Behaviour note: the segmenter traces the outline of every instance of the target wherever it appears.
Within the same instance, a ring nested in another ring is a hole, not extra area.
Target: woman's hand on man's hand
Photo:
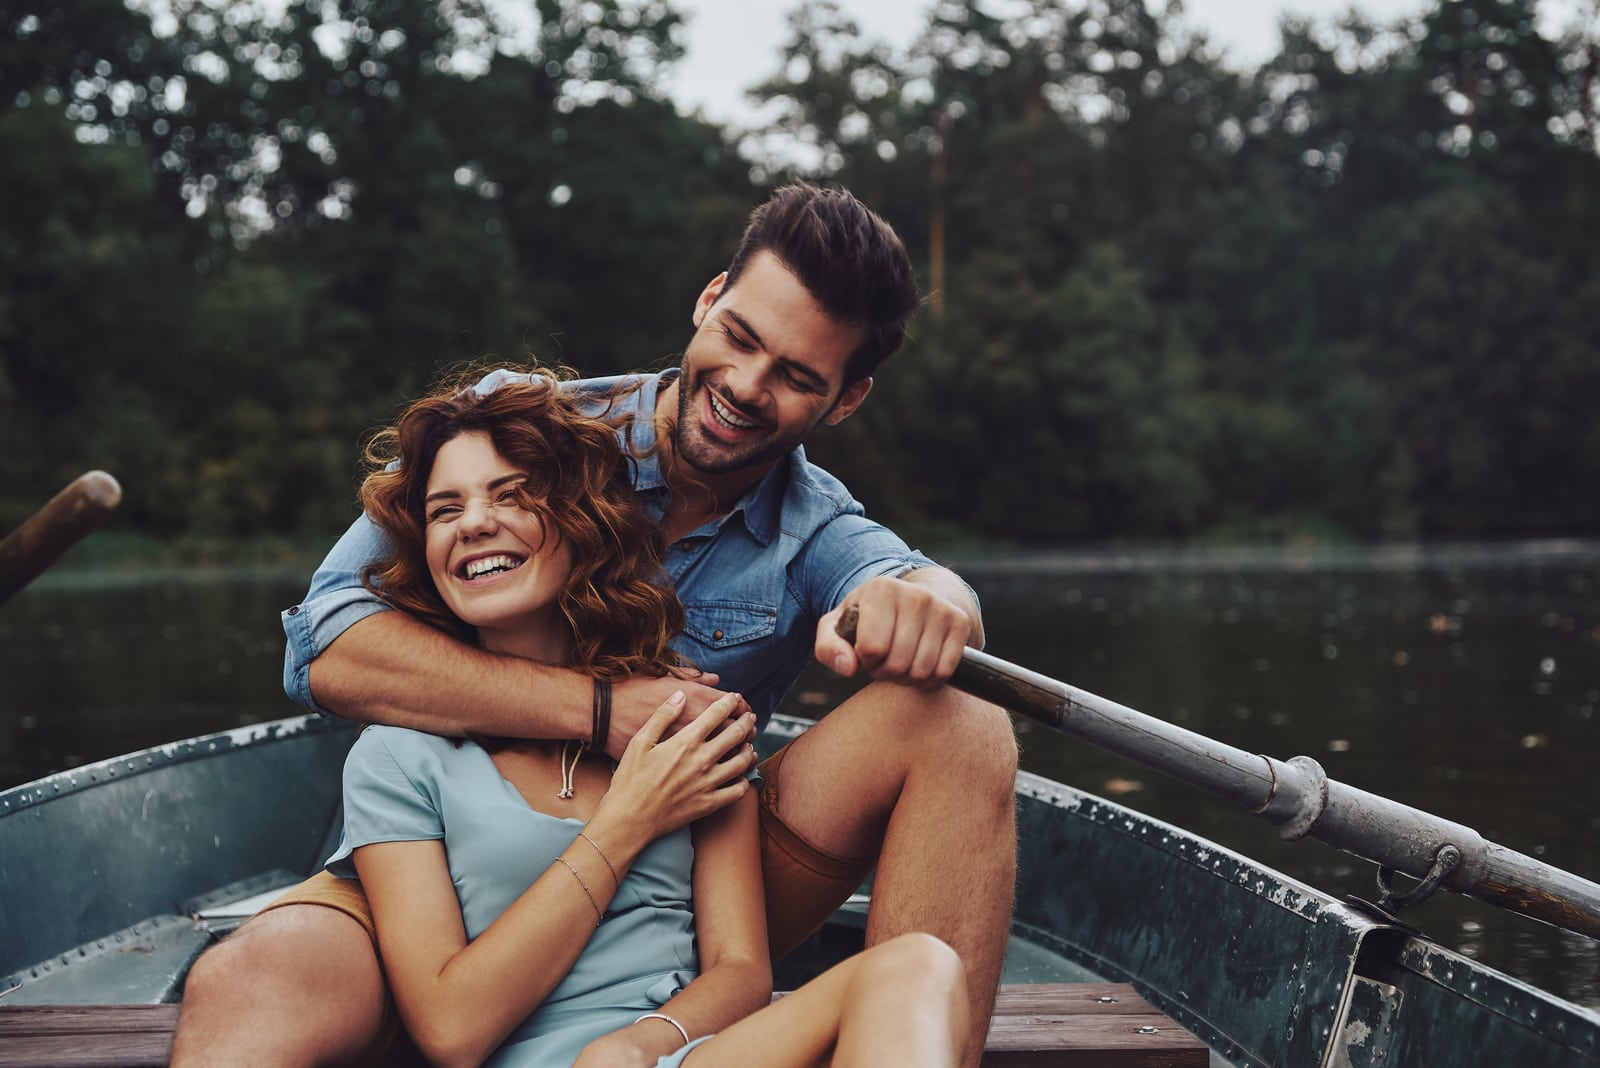
[[[679,691],[685,696],[672,722],[685,725],[711,705],[729,696],[716,688],[720,680],[717,675],[686,670],[679,674],[662,677],[634,676],[613,685],[611,726],[603,750],[614,758],[620,759],[630,741],[649,719],[664,707],[663,702]],[[742,697],[734,695],[740,712],[750,711]]]
[[[740,710],[742,698],[725,694],[667,737],[682,713],[686,698],[681,689],[660,705],[626,747],[601,808],[611,817],[635,825],[649,840],[710,814],[740,799],[751,787],[744,775],[756,764],[754,715]]]

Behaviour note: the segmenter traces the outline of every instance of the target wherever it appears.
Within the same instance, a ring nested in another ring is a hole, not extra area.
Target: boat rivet
[[[1136,1029],[1136,1033],[1143,1034],[1158,1034],[1160,1029],[1154,1026],[1145,1025]]]
[[[1110,1004],[1115,1003],[1117,999],[1109,996],[1103,996],[1097,999],[1100,1004]]]

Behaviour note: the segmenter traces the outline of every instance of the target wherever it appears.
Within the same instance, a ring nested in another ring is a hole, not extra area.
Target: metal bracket
[[[1446,842],[1436,853],[1430,871],[1410,890],[1403,893],[1394,892],[1391,884],[1396,872],[1394,868],[1380,867],[1377,878],[1380,895],[1378,906],[1387,911],[1409,908],[1421,903],[1433,895],[1444,878],[1461,864],[1463,853],[1455,846]]]

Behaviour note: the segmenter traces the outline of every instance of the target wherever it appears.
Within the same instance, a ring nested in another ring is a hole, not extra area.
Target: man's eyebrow
[[[486,488],[491,492],[513,482],[519,483],[527,481],[529,476],[523,472],[516,472],[497,477],[488,483]],[[461,491],[454,489],[447,489],[428,494],[424,500],[425,504],[430,503],[437,499],[459,499],[462,495]]]
[[[790,357],[776,356],[777,361],[790,371],[811,383],[813,387],[823,392],[827,391],[829,384],[825,377],[806,365]],[[731,309],[725,309],[722,313],[751,338],[758,347],[766,348],[761,336],[746,319]]]

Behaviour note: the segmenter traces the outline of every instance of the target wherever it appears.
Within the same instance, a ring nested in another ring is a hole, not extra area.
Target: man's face
[[[870,377],[842,388],[847,360],[862,339],[862,329],[830,318],[805,288],[774,254],[763,250],[747,263],[735,287],[724,287],[725,275],[708,285],[697,302],[694,315],[696,330],[682,361],[674,453],[703,474],[717,475],[770,464],[804,442],[819,422],[837,423],[856,409],[872,386]]]

